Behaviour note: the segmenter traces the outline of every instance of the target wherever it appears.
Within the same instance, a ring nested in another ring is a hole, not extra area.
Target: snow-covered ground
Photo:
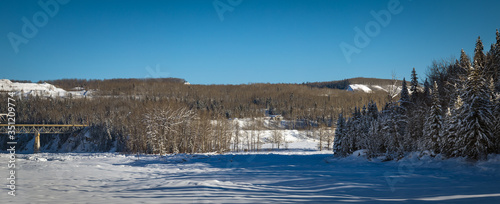
[[[70,95],[73,97],[84,97],[89,95],[89,91],[84,90],[79,87],[74,87],[81,89],[76,89],[72,91],[67,91],[63,89],[55,87],[54,85],[47,83],[28,83],[12,82],[7,79],[0,79],[0,91],[13,92],[17,95],[23,94],[25,96],[32,95],[32,96],[36,95],[46,97],[67,97]]]
[[[351,202],[382,203],[435,201],[439,203],[500,203],[500,155],[493,155],[486,161],[471,163],[461,159],[442,159],[410,155],[399,161],[368,160],[359,155],[362,151],[355,152],[353,156],[345,158],[334,158],[331,151],[317,151],[318,140],[307,136],[308,131],[290,130],[269,130],[273,125],[263,120],[264,128],[259,130],[248,130],[253,124],[251,119],[232,120],[240,124],[242,141],[249,135],[259,135],[263,143],[260,152],[231,152],[223,154],[184,154],[160,156],[149,155],[145,156],[127,155],[116,153],[61,153],[17,154],[16,169],[16,197],[8,196],[7,179],[0,191],[0,203],[183,203],[340,203]],[[73,143],[68,141],[59,148],[55,148],[59,142],[43,145],[42,151],[92,151],[92,144],[83,142],[75,149],[68,148]],[[288,143],[288,149],[268,151],[273,131],[278,131]],[[9,154],[0,154],[0,179],[9,177]],[[84,141],[88,135],[88,131],[73,139]]]
[[[346,202],[391,203],[405,201],[409,202],[436,201],[440,203],[500,203],[500,156],[496,155],[483,162],[471,163],[458,159],[440,160],[440,159],[409,157],[397,162],[369,161],[361,157],[350,157],[342,159],[333,158],[330,151],[321,151],[291,150],[275,152],[211,154],[152,156],[123,155],[115,153],[59,153],[19,154],[17,161],[17,197],[12,197],[7,194],[6,179],[0,193],[1,203],[237,203],[327,203]],[[8,154],[0,154],[0,178],[7,178],[8,174],[7,164]]]
[[[351,84],[350,86],[349,84],[348,90],[351,91],[362,91],[366,93],[370,93],[373,92],[371,88],[369,88],[369,86],[361,84]]]
[[[389,85],[382,85],[384,86],[378,85],[374,85],[356,84],[352,84],[346,89],[349,91],[361,91],[367,93],[372,93],[375,91],[380,91],[391,92],[391,94],[397,95],[401,92],[402,88],[401,86]],[[412,92],[409,89],[410,93]]]

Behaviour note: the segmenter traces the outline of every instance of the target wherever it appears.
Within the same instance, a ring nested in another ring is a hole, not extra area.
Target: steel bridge
[[[40,147],[40,134],[59,134],[70,133],[75,132],[84,128],[89,125],[73,124],[64,124],[66,125],[60,124],[15,124],[11,125],[7,124],[0,124],[0,133],[7,134],[9,130],[8,129],[9,126],[15,126],[15,134],[35,134],[34,152],[38,154]]]

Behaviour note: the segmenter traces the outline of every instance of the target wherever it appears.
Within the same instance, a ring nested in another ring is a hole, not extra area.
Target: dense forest
[[[239,149],[233,144],[240,142],[234,130],[242,128],[262,128],[260,124],[255,127],[234,127],[228,122],[235,118],[256,118],[263,117],[267,114],[281,115],[291,124],[283,128],[296,129],[311,129],[334,126],[339,113],[349,111],[355,107],[373,101],[384,104],[388,99],[384,92],[365,93],[361,92],[348,92],[344,90],[309,86],[304,84],[257,84],[235,85],[187,85],[183,79],[170,78],[166,79],[122,79],[100,80],[69,79],[46,81],[68,91],[80,87],[93,93],[89,96],[82,98],[70,97],[56,98],[33,96],[21,97],[16,101],[17,123],[36,124],[89,124],[93,142],[99,145],[101,151],[107,151],[115,147],[120,151],[134,153],[152,153],[159,154],[170,153],[221,152]],[[0,94],[0,100],[7,101],[6,94]],[[47,137],[42,137],[42,143],[48,142]],[[0,107],[0,112],[5,112],[4,107]]]
[[[485,53],[481,39],[477,39],[474,55],[472,59],[462,50],[460,60],[450,60],[436,61],[430,66],[428,75],[423,87],[419,84],[417,74],[413,68],[409,86],[403,79],[403,89],[400,94],[399,101],[386,103],[380,112],[376,102],[371,102],[361,108],[355,108],[351,116],[339,115],[336,126],[334,149],[335,154],[339,156],[346,156],[358,150],[366,150],[368,157],[375,157],[384,156],[388,159],[399,159],[407,153],[416,151],[433,156],[440,154],[446,157],[466,157],[473,160],[485,159],[490,153],[500,153],[500,35],[497,29],[496,36],[496,43],[491,45],[490,50]]]
[[[349,85],[353,84],[374,85],[384,86],[389,85],[394,85],[401,86],[402,81],[396,80],[396,81],[384,79],[357,77],[359,78],[346,79],[337,81],[321,82],[312,82],[302,83],[305,85],[312,87],[324,88],[339,89],[343,90],[347,89]]]

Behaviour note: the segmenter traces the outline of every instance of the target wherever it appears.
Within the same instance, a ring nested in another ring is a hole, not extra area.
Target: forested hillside
[[[418,82],[418,77],[414,68],[408,85],[404,79],[399,101],[386,103],[380,112],[376,105],[381,103],[371,102],[361,108],[355,108],[351,116],[340,115],[337,121],[337,129],[335,135],[334,151],[336,155],[345,156],[362,149],[366,150],[369,157],[385,156],[389,159],[397,159],[403,157],[407,152],[419,151],[424,154],[433,155],[441,154],[447,157],[466,157],[474,160],[485,159],[488,154],[500,152],[500,35],[497,29],[496,36],[496,43],[485,53],[481,39],[478,37],[472,61],[462,49],[459,60],[434,62],[430,68],[428,77],[425,81],[423,89]]]
[[[47,82],[69,91],[77,87],[93,91],[91,96],[82,98],[62,97],[46,97],[35,95],[20,95],[16,102],[17,123],[38,124],[89,124],[90,134],[89,139],[100,146],[100,151],[107,151],[115,147],[117,151],[140,153],[221,152],[234,150],[234,129],[228,121],[235,118],[254,118],[269,115],[282,115],[285,120],[289,121],[286,128],[295,129],[314,129],[320,127],[334,127],[338,113],[349,111],[356,106],[372,101],[383,104],[388,100],[386,94],[382,92],[371,93],[355,92],[348,92],[344,90],[324,88],[316,88],[299,84],[259,84],[237,85],[186,85],[183,79],[167,78],[169,79],[129,79],[95,80],[67,79]],[[6,94],[1,94],[0,100],[7,100]],[[0,112],[6,112],[5,107],[0,107]],[[50,142],[42,138],[42,143]]]

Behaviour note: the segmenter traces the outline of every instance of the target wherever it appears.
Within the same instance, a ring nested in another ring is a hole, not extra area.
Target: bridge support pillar
[[[40,133],[37,131],[35,134],[34,149],[34,153],[39,153],[40,151]]]

